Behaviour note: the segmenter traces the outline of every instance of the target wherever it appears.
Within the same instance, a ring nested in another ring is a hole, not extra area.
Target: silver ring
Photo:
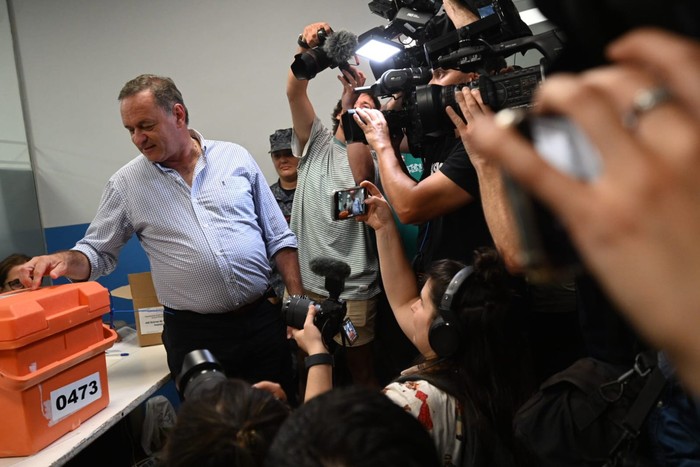
[[[669,90],[664,86],[657,86],[640,90],[635,96],[632,103],[632,108],[626,115],[624,119],[624,123],[626,127],[633,129],[637,127],[640,116],[644,113],[649,111],[670,100],[671,94]]]

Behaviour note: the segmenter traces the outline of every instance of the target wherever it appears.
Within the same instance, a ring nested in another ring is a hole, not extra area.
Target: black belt
[[[234,310],[227,311],[222,313],[200,313],[187,310],[178,310],[165,306],[163,311],[176,315],[188,315],[216,320],[226,320],[243,318],[253,311],[257,309],[266,299],[275,295],[274,289],[270,287],[259,298]]]

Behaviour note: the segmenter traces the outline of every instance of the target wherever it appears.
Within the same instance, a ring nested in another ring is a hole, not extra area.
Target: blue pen
[[[114,352],[106,351],[106,355],[109,356],[121,356],[121,357],[130,355],[128,354],[130,353],[122,352]]]

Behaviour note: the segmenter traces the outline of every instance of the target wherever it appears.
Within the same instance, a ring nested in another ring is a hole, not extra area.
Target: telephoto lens
[[[206,390],[217,385],[226,380],[226,376],[222,366],[210,351],[205,349],[191,351],[185,355],[180,373],[176,379],[176,387],[183,400],[199,397]]]

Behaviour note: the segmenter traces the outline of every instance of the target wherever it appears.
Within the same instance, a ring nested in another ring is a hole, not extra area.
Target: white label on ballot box
[[[86,377],[53,391],[50,393],[51,405],[51,422],[55,422],[79,410],[102,397],[101,385],[99,371]]]
[[[157,307],[147,307],[138,309],[139,329],[141,334],[159,334],[163,331],[164,319],[163,317],[164,307],[161,306]]]

